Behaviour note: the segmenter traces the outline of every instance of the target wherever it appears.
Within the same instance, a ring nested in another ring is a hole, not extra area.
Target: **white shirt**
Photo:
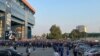
[[[29,47],[28,52],[31,53],[31,48],[30,49]]]
[[[54,52],[54,56],[60,56],[58,52]]]

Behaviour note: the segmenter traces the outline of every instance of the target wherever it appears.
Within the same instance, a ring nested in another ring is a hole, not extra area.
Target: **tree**
[[[80,32],[81,39],[82,38],[83,38],[87,36],[87,33],[85,32]]]
[[[54,39],[52,35],[51,34],[50,32],[49,34],[47,34],[46,38],[49,39]]]
[[[49,35],[48,32],[46,38],[49,39]]]
[[[44,32],[41,37],[44,39],[46,39],[46,34]]]
[[[62,33],[62,38],[67,38],[68,37],[68,33],[64,33],[63,35]]]
[[[61,39],[62,38],[62,34],[60,28],[58,26],[54,25],[52,25],[50,29],[50,31],[49,38],[52,39]]]
[[[69,36],[71,38],[75,40],[75,39],[79,39],[80,37],[80,32],[76,29],[72,30],[72,31]]]

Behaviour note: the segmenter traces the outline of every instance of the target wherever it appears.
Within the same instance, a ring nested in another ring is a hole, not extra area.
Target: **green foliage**
[[[87,33],[85,32],[80,32],[81,39],[82,38],[83,38],[87,36]]]
[[[58,26],[54,25],[52,25],[50,29],[50,34],[48,34],[48,38],[51,39],[61,39],[62,38],[62,34],[60,28]]]
[[[62,38],[67,38],[68,37],[68,33],[64,33],[63,35],[62,33]]]
[[[70,37],[73,39],[76,39],[80,37],[80,32],[77,30],[76,29],[72,30],[72,32],[70,33]]]
[[[87,33],[87,37],[100,37],[100,33]]]
[[[77,39],[81,38],[86,37],[86,32],[80,32],[76,29],[72,30],[72,31],[69,35],[69,37],[75,40],[76,39]]]
[[[42,37],[46,37],[46,34],[44,33],[43,32]]]

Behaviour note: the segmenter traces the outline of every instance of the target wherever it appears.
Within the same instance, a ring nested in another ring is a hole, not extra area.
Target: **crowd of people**
[[[0,46],[9,46],[11,48],[9,49],[17,50],[17,46],[18,47],[22,46],[20,47],[26,47],[26,50],[27,56],[29,56],[31,51],[30,52],[30,47],[34,47],[33,48],[34,51],[36,47],[39,48],[40,47],[45,48],[50,47],[51,48],[52,47],[54,49],[55,53],[54,52],[55,56],[58,52],[59,50],[59,55],[62,56],[63,56],[64,47],[67,46],[67,42],[65,41],[63,41],[59,40],[61,41],[55,40],[45,41],[41,40],[43,41],[39,40],[35,41],[13,41],[7,40],[5,41],[0,41]],[[67,52],[68,52],[68,51],[67,50]]]
[[[31,47],[32,47],[34,51],[35,49],[36,48],[40,48],[38,47],[43,48],[47,48],[48,47],[53,48],[54,52],[54,56],[64,56],[64,51],[66,51],[66,56],[71,56],[72,54],[71,52],[70,54],[70,50],[73,50],[73,55],[76,56],[78,56],[76,50],[77,52],[78,47],[77,49],[73,42],[63,41],[65,40],[62,41],[61,39],[60,41],[56,40],[45,41],[41,40],[43,41],[39,40],[34,40],[36,41],[0,41],[0,46],[10,46],[10,48],[16,51],[18,46],[19,48],[21,46],[22,47],[26,47],[26,50],[27,56],[30,56],[31,52]]]

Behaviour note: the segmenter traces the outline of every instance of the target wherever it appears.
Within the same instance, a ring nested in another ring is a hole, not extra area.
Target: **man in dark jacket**
[[[64,50],[63,44],[61,42],[58,47],[59,49],[60,56],[63,56]]]

